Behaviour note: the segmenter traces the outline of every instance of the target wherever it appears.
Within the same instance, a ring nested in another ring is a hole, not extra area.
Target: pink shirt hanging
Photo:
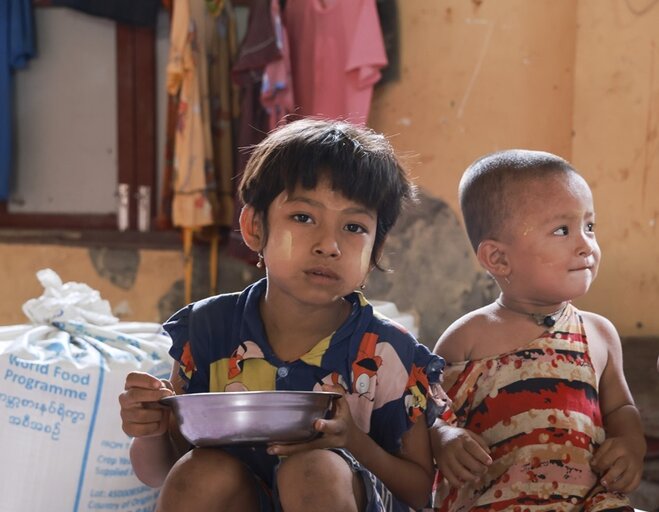
[[[261,89],[261,103],[268,113],[269,117],[269,129],[274,129],[282,118],[295,111],[295,106],[291,70],[290,52],[287,33],[283,25],[279,0],[271,0],[271,14],[274,32],[278,48],[281,53],[281,57],[268,63],[265,67]]]
[[[374,84],[381,78],[380,70],[387,65],[387,60],[375,0],[287,0],[284,12],[284,20],[289,37],[294,88],[298,113],[304,116],[319,116],[329,118],[338,118],[362,124],[367,122]]]

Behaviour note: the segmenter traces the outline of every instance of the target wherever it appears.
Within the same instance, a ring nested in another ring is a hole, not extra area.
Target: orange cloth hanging
[[[177,105],[172,134],[166,149],[166,177],[170,176],[171,192],[163,190],[161,211],[166,211],[171,196],[171,219],[173,225],[183,228],[183,242],[185,274],[185,299],[190,303],[192,291],[193,247],[194,234],[202,233],[211,243],[209,269],[211,294],[217,291],[217,263],[220,238],[218,226],[232,227],[234,214],[233,193],[234,155],[233,124],[238,115],[237,90],[231,80],[231,68],[236,52],[236,28],[232,6],[230,0],[177,0],[173,5],[170,41],[170,53],[167,68],[167,90],[170,96],[170,106]]]

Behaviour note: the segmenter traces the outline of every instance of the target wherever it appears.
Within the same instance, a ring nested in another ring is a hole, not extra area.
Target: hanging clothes
[[[281,18],[281,10],[279,0],[271,0],[271,17],[277,44],[280,54],[279,58],[267,64],[265,68],[262,82],[260,102],[269,114],[269,130],[274,129],[280,121],[287,115],[294,112],[295,106],[292,77],[291,71],[290,52],[287,33]]]
[[[264,73],[269,64],[281,59],[282,55],[278,45],[277,36],[272,18],[271,4],[270,0],[252,0],[249,7],[249,16],[246,33],[240,45],[237,58],[232,70],[233,79],[240,90],[240,115],[236,137],[236,143],[238,150],[234,186],[236,187],[249,156],[249,148],[259,143],[269,131],[270,123],[270,116],[261,101]],[[235,200],[234,207],[234,229],[230,231],[228,251],[233,257],[256,264],[256,254],[245,246],[240,235],[238,222],[241,205]]]
[[[287,28],[291,50],[291,59],[296,100],[301,115],[343,119],[362,124],[366,123],[370,109],[373,87],[381,76],[381,70],[388,64],[375,0],[287,0],[284,12],[284,23]]]
[[[193,264],[192,259],[193,234],[197,234],[210,240],[210,294],[216,294],[217,278],[217,261],[221,227],[228,232],[233,224],[234,203],[233,198],[234,152],[233,124],[238,115],[237,92],[231,81],[231,69],[236,50],[235,18],[230,0],[175,0],[172,11],[169,59],[167,69],[167,90],[170,96],[169,107],[177,106],[172,152],[171,146],[172,138],[168,136],[166,151],[166,164],[165,171],[172,176],[172,195],[171,212],[173,225],[182,227],[186,302],[191,301]]]
[[[234,205],[233,179],[235,172],[235,142],[234,131],[240,115],[239,92],[238,86],[233,82],[231,72],[237,53],[236,19],[231,2],[213,0],[214,9],[210,10],[214,24],[209,49],[209,76],[210,98],[211,132],[213,147],[213,159],[217,185],[218,213],[217,223],[221,226],[229,228],[233,225]]]
[[[214,191],[215,184],[212,169],[213,160],[209,118],[208,85],[206,46],[206,14],[204,0],[178,0],[174,3],[171,27],[169,60],[167,67],[167,92],[179,96],[175,144],[172,218],[174,226],[191,227],[198,227],[214,224],[217,207]]]
[[[5,201],[9,198],[12,164],[12,119],[13,75],[15,71],[26,67],[28,62],[35,54],[32,0],[3,0],[0,4],[0,201]]]
[[[174,4],[171,23],[170,52],[167,70],[167,90],[170,95],[177,96],[178,109],[174,136],[172,222],[176,226],[197,228],[212,225],[232,226],[233,218],[233,202],[234,146],[232,121],[237,115],[236,91],[232,91],[230,70],[235,49],[235,23],[230,1],[223,2],[212,15],[205,0],[177,0]]]
[[[260,101],[264,72],[267,66],[281,58],[281,52],[278,46],[277,37],[272,19],[270,0],[253,0],[250,7],[247,31],[240,47],[237,59],[232,71],[234,82],[240,87],[241,103],[241,114],[237,140],[239,148],[247,148],[260,142],[265,136],[269,127],[268,114]],[[245,152],[239,153],[238,174],[242,172],[248,156]]]
[[[234,133],[237,120],[240,114],[239,93],[231,78],[231,68],[236,57],[237,48],[236,21],[233,6],[229,0],[205,0],[212,25],[211,37],[208,50],[210,119],[213,160],[217,190],[218,213],[217,222],[220,226],[231,227],[233,219],[233,181],[235,153]],[[178,117],[180,87],[175,94],[168,94],[167,105],[163,178],[158,215],[158,224],[161,229],[169,229],[172,225],[173,183],[176,147],[176,133]],[[172,5],[166,5],[171,20],[173,18]]]
[[[111,19],[118,22],[133,25],[155,27],[157,19],[158,10],[160,5],[160,0],[50,0],[53,6],[67,7],[84,12],[88,14]]]

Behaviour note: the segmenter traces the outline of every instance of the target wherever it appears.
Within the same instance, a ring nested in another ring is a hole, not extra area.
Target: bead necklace
[[[505,305],[498,297],[495,302],[502,308],[509,310],[515,313],[531,317],[538,325],[543,325],[547,327],[553,327],[558,319],[564,311],[568,305],[569,301],[565,302],[559,309],[554,312],[549,314],[539,313],[530,313],[517,310]]]

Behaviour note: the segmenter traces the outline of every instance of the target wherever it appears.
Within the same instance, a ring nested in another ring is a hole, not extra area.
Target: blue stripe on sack
[[[73,511],[74,512],[78,512],[84,480],[87,463],[97,415],[100,403],[101,392],[103,387],[104,375],[104,364],[102,352],[98,351],[99,359],[99,370],[97,390],[94,406],[84,451],[82,463]]]

